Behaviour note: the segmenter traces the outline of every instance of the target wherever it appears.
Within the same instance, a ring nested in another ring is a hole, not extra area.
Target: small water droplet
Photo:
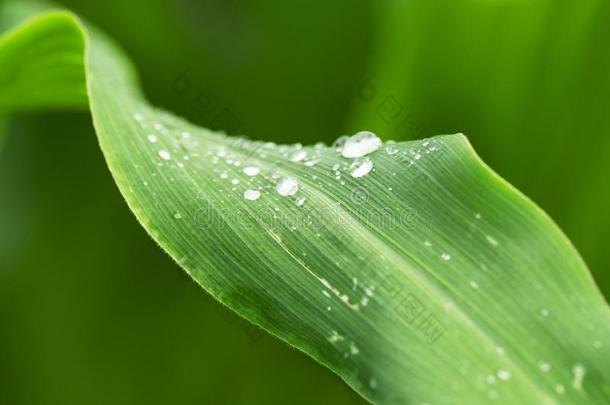
[[[498,370],[497,375],[499,379],[506,381],[506,380],[510,379],[511,375],[510,371],[506,370]]]
[[[381,147],[382,143],[381,141],[373,132],[363,131],[354,135],[346,140],[341,151],[342,156],[348,158],[356,158],[365,156],[375,151]]]
[[[320,160],[321,159],[315,158],[313,159],[311,159],[304,162],[304,165],[308,167],[312,167],[316,165]]]
[[[255,176],[260,173],[260,168],[257,166],[245,166],[243,170],[244,173],[249,176]]]
[[[169,160],[171,159],[171,155],[167,150],[163,150],[163,149],[158,151],[158,155],[164,160]]]
[[[260,192],[257,190],[251,189],[249,189],[244,192],[244,198],[248,200],[257,200],[260,196]]]
[[[147,136],[148,141],[151,143],[156,143],[157,141],[157,137],[155,135],[151,134]]]
[[[396,148],[395,143],[391,142],[387,142],[389,143],[386,143],[385,150],[388,155],[393,155],[399,152],[400,151]]]
[[[179,213],[175,213],[174,216],[175,219],[181,219],[182,217],[183,216]]]
[[[546,372],[550,371],[551,367],[551,366],[548,362],[544,361],[540,361],[538,364],[538,366],[541,371],[546,373]]]
[[[445,253],[444,252],[441,256],[442,260],[447,261],[451,260],[451,256],[449,254]]]
[[[575,364],[572,370],[573,374],[573,378],[572,385],[574,389],[579,390],[582,388],[582,384],[586,371],[585,367],[582,364],[578,363],[576,364]]]
[[[292,156],[290,160],[294,162],[298,162],[303,160],[307,156],[307,152],[304,150],[300,150],[295,153]]]
[[[541,315],[545,317],[547,317],[549,314],[549,310],[545,308],[544,307],[541,311]]]
[[[492,237],[488,235],[487,234],[486,239],[492,246],[496,247],[498,246],[498,242]]]
[[[298,190],[298,182],[296,178],[292,177],[287,177],[289,178],[284,178],[279,181],[276,186],[276,189],[279,194],[285,197],[294,195]]]
[[[231,180],[231,183],[234,185],[236,185],[240,183],[241,182],[237,179],[235,178]]]
[[[298,206],[302,206],[304,203],[306,199],[303,197],[296,200],[296,205]]]
[[[475,281],[471,280],[470,282],[470,286],[475,289],[479,288],[478,287],[478,285]]]

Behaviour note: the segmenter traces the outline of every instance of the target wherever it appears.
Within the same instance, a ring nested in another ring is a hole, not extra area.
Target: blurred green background
[[[418,138],[444,133],[464,132],[487,163],[547,211],[577,246],[607,298],[610,294],[610,250],[606,246],[610,233],[610,3],[604,0],[337,0],[329,2],[262,0],[103,0],[87,1],[59,1],[114,37],[135,61],[150,101],[204,126],[277,142],[330,142],[339,135],[369,128],[388,140]],[[106,169],[87,113],[63,112],[19,117],[10,122],[0,156],[0,404],[255,404],[316,403],[355,404],[363,402],[330,372],[274,338],[261,333],[213,302],[149,239],[128,210]]]

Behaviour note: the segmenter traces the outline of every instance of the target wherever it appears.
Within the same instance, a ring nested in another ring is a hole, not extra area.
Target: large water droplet
[[[295,194],[298,190],[298,183],[296,178],[292,177],[288,177],[281,180],[277,183],[276,189],[279,194],[283,196],[290,196]]]
[[[353,169],[351,173],[352,177],[357,178],[362,177],[368,174],[373,168],[373,163],[371,159],[367,158],[364,159],[359,161],[356,161],[352,168]]]
[[[256,200],[260,197],[260,192],[257,190],[251,189],[249,189],[244,192],[244,198],[251,201]]]
[[[344,144],[341,153],[343,157],[350,158],[355,158],[367,155],[375,151],[381,147],[382,143],[380,139],[374,133],[366,131],[362,131],[347,139]]]

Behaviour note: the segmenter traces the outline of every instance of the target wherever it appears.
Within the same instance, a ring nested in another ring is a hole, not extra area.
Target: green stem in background
[[[122,195],[146,231],[205,290],[236,312],[332,369],[368,401],[385,404],[462,402],[472,404],[497,403],[607,403],[609,399],[610,312],[577,252],[547,215],[492,171],[477,156],[463,135],[442,136],[420,141],[379,144],[370,136],[366,157],[344,157],[355,150],[349,145],[283,146],[227,136],[198,127],[147,104],[139,88],[133,66],[112,42],[70,13],[58,11],[39,15],[0,38],[0,113],[5,114],[35,109],[82,107],[87,100],[103,154]]]

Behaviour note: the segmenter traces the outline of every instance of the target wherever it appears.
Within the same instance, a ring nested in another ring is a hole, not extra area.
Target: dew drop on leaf
[[[511,374],[509,371],[505,370],[498,370],[497,375],[500,380],[504,380],[505,381],[511,378]]]
[[[285,197],[294,195],[298,190],[298,183],[296,178],[292,177],[288,177],[280,180],[277,184],[276,189],[279,194]]]
[[[162,149],[158,151],[158,155],[164,160],[170,160],[171,158],[171,154],[166,150]]]
[[[307,152],[304,150],[299,150],[291,157],[291,161],[296,162],[302,161],[307,156]]]
[[[252,200],[250,201],[257,200],[260,196],[260,192],[257,190],[251,189],[249,189],[244,192],[244,198],[247,200]]]
[[[366,131],[362,131],[347,139],[344,144],[341,153],[343,157],[350,158],[356,158],[365,156],[375,151],[381,147],[382,141],[374,133]]]
[[[352,177],[357,178],[362,177],[370,173],[373,168],[373,163],[371,159],[367,158],[360,161],[355,162],[355,163],[352,168],[353,169],[351,173]]]
[[[539,368],[541,371],[546,373],[546,372],[550,371],[551,367],[551,366],[548,362],[544,361],[540,361],[538,364]]]
[[[255,176],[260,173],[260,168],[257,166],[245,166],[243,170],[244,174],[248,175],[249,176]]]

